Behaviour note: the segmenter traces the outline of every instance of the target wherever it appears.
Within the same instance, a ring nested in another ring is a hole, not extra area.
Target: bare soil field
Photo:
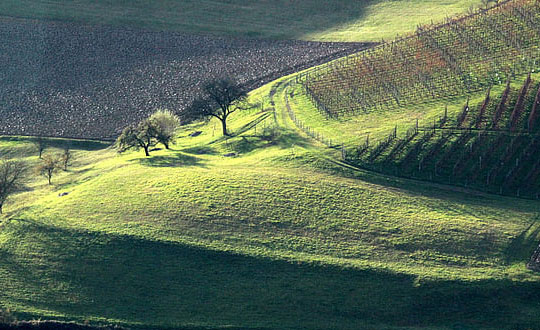
[[[216,77],[229,76],[252,89],[283,75],[333,59],[369,46],[364,43],[325,43],[317,42],[245,39],[189,35],[171,32],[156,32],[17,19],[0,17],[0,134],[113,139],[125,125],[137,121],[160,107],[179,112],[199,95],[201,86],[208,80]]]

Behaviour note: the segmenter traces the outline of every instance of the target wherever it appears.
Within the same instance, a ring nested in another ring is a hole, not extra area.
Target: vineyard
[[[300,82],[316,107],[330,117],[361,113],[402,106],[408,104],[462,95],[483,90],[493,85],[504,83],[510,76],[526,73],[538,68],[540,60],[540,28],[540,2],[533,0],[506,0],[488,9],[482,9],[466,16],[447,19],[446,24],[419,26],[415,34],[399,38],[394,41],[384,43],[374,48],[339,59],[299,75],[296,82]]]
[[[222,76],[229,76],[250,88],[254,88],[279,77],[362,49],[366,44],[323,43],[317,42],[262,40],[189,35],[170,32],[154,32],[116,28],[4,18],[0,18],[0,113],[3,119],[0,125],[0,134],[58,136],[56,137],[114,138],[122,128],[159,108],[180,111],[198,97],[201,87],[207,80]]]
[[[387,138],[372,146],[364,143],[349,155],[349,161],[371,169],[395,175],[477,188],[497,193],[536,199],[540,198],[540,158],[537,153],[540,148],[540,81],[535,81],[529,74],[520,88],[513,88],[509,81],[501,95],[492,95],[491,90],[487,90],[484,101],[478,104],[464,104],[462,112],[454,119],[443,112],[439,120],[429,125],[417,125],[409,129],[403,137],[398,137],[395,131],[390,133]]]

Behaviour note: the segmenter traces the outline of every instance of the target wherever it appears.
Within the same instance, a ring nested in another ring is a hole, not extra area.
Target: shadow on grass
[[[165,326],[176,327],[186,324],[214,327],[223,326],[250,328],[256,327],[277,329],[290,328],[381,329],[387,327],[481,328],[514,329],[536,329],[539,324],[536,316],[540,311],[540,283],[503,280],[486,280],[473,282],[437,281],[415,286],[413,276],[373,271],[364,271],[312,264],[286,262],[207,250],[174,243],[153,241],[126,236],[59,228],[30,221],[13,221],[3,232],[14,238],[3,242],[0,252],[0,274],[3,283],[10,283],[1,296],[6,302],[67,315],[67,319],[104,318],[122,320],[127,324],[139,322],[145,326]],[[19,252],[31,247],[31,253]],[[30,318],[38,315],[24,315]]]
[[[192,154],[201,155],[205,154],[210,155],[215,155],[219,153],[214,149],[212,147],[206,146],[195,146],[197,147],[192,147],[179,150],[185,153]]]
[[[272,112],[265,112],[260,115],[260,116],[236,130],[232,133],[236,136],[238,136],[254,128],[273,114]]]
[[[246,132],[255,127],[260,123],[269,117],[272,114],[269,112],[267,112],[254,119],[248,123],[237,129],[232,132],[229,129],[229,136],[223,136],[223,135],[210,142],[209,144],[213,144],[223,142],[229,139],[240,136],[241,135]]]
[[[507,263],[510,263],[518,261],[527,262],[532,255],[534,251],[537,247],[539,243],[540,227],[540,214],[538,214],[532,223],[517,237],[512,240],[505,252],[506,260]]]
[[[257,149],[274,146],[277,146],[282,149],[288,149],[295,146],[302,147],[307,147],[310,143],[308,140],[298,135],[296,132],[277,128],[274,133],[270,129],[266,132],[262,133],[259,135],[243,135],[228,143],[228,149],[238,153],[248,153]]]
[[[90,151],[95,151],[104,149],[109,147],[113,144],[112,142],[93,140],[70,139],[56,138],[42,138],[46,148],[57,148],[61,149],[67,146],[72,149]],[[36,137],[14,137],[2,136],[0,139],[6,141],[15,141],[28,142],[32,143],[39,139]]]
[[[62,173],[70,175],[69,179],[65,182],[61,183],[56,183],[53,176],[53,186],[55,186],[57,190],[65,189],[71,186],[75,186],[82,183],[98,177],[104,173],[95,169],[95,165],[90,167],[79,169],[69,169],[66,171],[62,171]],[[88,173],[92,173],[91,175],[87,175]]]
[[[175,167],[194,166],[198,166],[203,167],[202,163],[202,159],[189,155],[181,153],[177,153],[170,155],[160,155],[156,156],[152,155],[150,157],[133,159],[132,162],[137,162],[145,166],[158,167]]]
[[[317,168],[325,170],[335,175],[348,178],[355,179],[374,184],[389,189],[403,192],[421,197],[428,197],[433,199],[429,206],[435,210],[439,210],[445,212],[453,212],[456,208],[463,212],[468,212],[459,205],[479,206],[509,210],[519,212],[540,213],[540,203],[529,200],[497,195],[457,186],[414,179],[402,178],[366,169],[353,164],[349,164],[332,158],[328,158],[312,164]],[[470,215],[476,215],[472,210]]]

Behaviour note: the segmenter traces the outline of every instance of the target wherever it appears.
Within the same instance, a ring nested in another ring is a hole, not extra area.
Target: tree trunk
[[[163,142],[164,147],[168,150],[169,148],[169,144],[167,142]]]
[[[49,173],[48,178],[48,184],[51,185],[51,183],[52,173]]]
[[[228,132],[227,131],[226,118],[222,119],[221,119],[223,134],[225,136],[229,136]]]
[[[144,148],[145,154],[147,157],[150,156],[149,151],[149,146],[145,146]]]

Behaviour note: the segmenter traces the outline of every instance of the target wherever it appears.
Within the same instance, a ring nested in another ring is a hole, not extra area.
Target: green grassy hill
[[[236,115],[230,125],[236,136],[225,141],[214,121],[186,126],[173,150],[157,150],[147,159],[141,151],[122,155],[93,143],[77,142],[76,161],[71,169],[54,177],[50,187],[44,178],[32,178],[27,190],[10,199],[0,231],[0,306],[13,310],[18,318],[53,318],[97,322],[114,322],[131,326],[179,326],[263,328],[357,329],[361,328],[394,329],[471,327],[476,328],[533,328],[537,326],[539,277],[524,266],[540,238],[539,207],[538,202],[512,199],[449,187],[376,175],[330,160],[338,157],[295,129],[281,104],[285,91],[275,88],[276,112],[258,107]],[[0,146],[12,156],[34,162],[38,159],[26,138],[3,138]],[[268,106],[270,85],[251,93],[253,102],[265,99]],[[268,142],[267,132],[277,125],[281,133]],[[63,141],[56,139],[46,153],[54,153]],[[195,139],[187,135],[195,130],[203,133]],[[222,156],[235,151],[238,157]]]
[[[18,319],[60,319],[94,324],[113,323],[136,328],[252,329],[540,329],[540,275],[525,267],[540,238],[540,204],[536,201],[506,197],[453,186],[405,179],[363,170],[339,160],[369,134],[371,144],[383,140],[397,124],[401,132],[414,125],[417,117],[422,124],[438,119],[447,105],[447,114],[453,118],[461,113],[466,96],[412,105],[391,111],[378,111],[345,118],[329,119],[315,109],[299,85],[288,85],[290,76],[249,93],[253,108],[233,114],[229,123],[233,138],[221,138],[219,123],[213,120],[184,126],[171,150],[154,150],[148,158],[141,152],[118,153],[107,144],[93,141],[50,139],[45,153],[59,153],[66,143],[74,150],[74,165],[54,176],[50,186],[45,178],[31,175],[25,189],[7,201],[0,224],[0,310]],[[394,8],[396,14],[389,21],[413,24],[400,16],[404,3],[413,8],[444,8],[427,1],[370,2],[359,5],[366,17],[352,11],[354,19],[331,19],[332,23],[301,29],[303,19],[313,22],[310,10],[284,12],[284,2],[259,2],[253,7],[237,7],[229,0],[222,13],[245,12],[239,19],[223,22],[224,33],[237,35],[354,40],[374,36],[367,27],[373,27]],[[15,16],[94,22],[105,13],[103,22],[193,32],[216,32],[216,19],[201,13],[222,2],[199,2],[191,13],[202,25],[187,31],[177,9],[192,2],[133,2],[130,11],[105,2],[94,3],[22,2],[26,8],[6,0],[0,7]],[[1,137],[0,148],[4,157],[24,160],[33,167],[39,161],[30,137]],[[281,22],[292,21],[297,14],[299,26],[280,23],[270,31],[259,28],[266,18]],[[346,30],[361,16],[366,25],[356,36]],[[481,104],[485,91],[469,95],[471,105]],[[503,85],[492,88],[493,96],[502,94]],[[338,18],[347,11],[335,3]],[[399,24],[378,36],[397,32]],[[142,19],[155,5],[155,16]],[[256,20],[248,25],[239,24],[248,17]],[[331,140],[332,149],[318,142]],[[465,3],[455,2],[448,5],[466,7]],[[158,14],[170,23],[159,23]]]
[[[79,1],[5,0],[0,3],[0,15],[18,17],[80,22],[95,24],[106,24],[160,30],[171,30],[190,33],[204,33],[254,37],[287,38],[307,40],[334,41],[378,41],[395,37],[397,33],[401,34],[414,30],[419,23],[443,19],[448,15],[452,15],[466,11],[470,7],[479,5],[481,1],[475,0],[442,1],[422,0],[372,1],[335,0],[330,2],[318,0],[296,1],[283,0],[273,1],[248,1],[238,0],[228,1],[170,0],[148,1],[144,0],[128,1],[93,1],[87,0]]]

